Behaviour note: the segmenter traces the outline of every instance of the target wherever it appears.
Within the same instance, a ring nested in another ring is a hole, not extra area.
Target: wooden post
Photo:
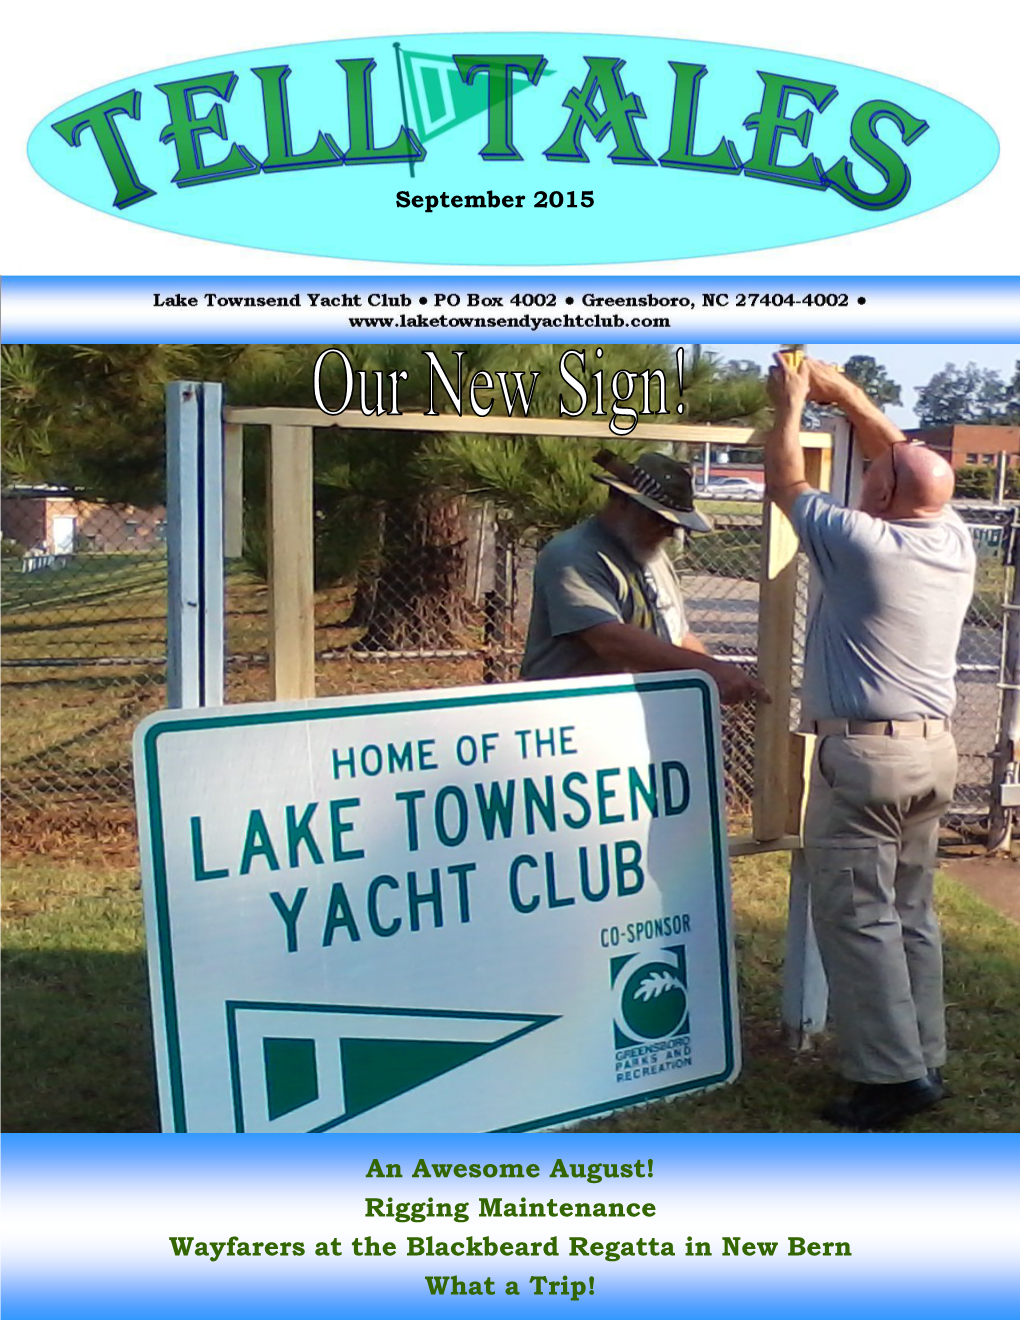
[[[243,425],[228,422],[224,428],[224,554],[227,559],[241,558],[243,550]]]
[[[312,427],[275,425],[271,426],[268,477],[270,619],[270,650],[273,696],[276,701],[315,697],[313,544]]]
[[[166,388],[167,426],[168,639],[167,703],[172,709],[223,705],[224,627],[222,484],[223,477],[222,390],[218,383],[172,382]]]
[[[767,499],[764,509],[758,633],[758,675],[772,696],[772,703],[757,707],[754,767],[753,834],[756,840],[767,842],[787,833],[790,798],[790,732],[794,628],[796,607],[798,541],[793,527],[777,505]]]
[[[763,534],[759,599],[758,676],[771,693],[772,704],[758,706],[756,721],[752,826],[754,838],[763,843],[799,832],[800,809],[804,780],[805,752],[804,739],[791,733],[792,677],[797,600],[797,536],[788,519],[770,499],[766,501],[763,513]],[[813,448],[804,450],[806,479],[815,489],[828,489],[831,471],[830,450]]]

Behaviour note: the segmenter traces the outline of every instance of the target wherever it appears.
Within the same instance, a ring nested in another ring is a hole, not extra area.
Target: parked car
[[[696,489],[695,493],[698,498],[763,499],[765,489],[764,482],[759,482],[747,477],[735,476],[713,478]]]

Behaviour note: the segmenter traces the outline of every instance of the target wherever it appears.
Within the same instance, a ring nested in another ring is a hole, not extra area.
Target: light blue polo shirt
[[[974,588],[975,556],[970,533],[958,515],[948,507],[938,518],[889,521],[838,505],[829,495],[809,490],[796,499],[791,518],[803,548],[817,574],[819,590],[809,617],[805,648],[801,717],[806,721],[837,717],[866,720],[948,718],[956,705],[956,657],[964,619]]]

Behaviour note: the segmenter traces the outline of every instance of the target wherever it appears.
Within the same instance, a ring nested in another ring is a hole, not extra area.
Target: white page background
[[[551,6],[547,0],[520,0],[510,11],[457,0],[434,6],[394,2],[360,6],[293,1],[214,5],[205,0],[183,0],[170,7],[108,0],[100,6],[38,3],[11,7],[6,20],[6,56],[0,88],[5,129],[2,146],[6,199],[0,215],[3,273],[40,275],[269,274],[409,274],[409,266],[274,253],[270,259],[248,249],[168,234],[92,211],[55,191],[32,171],[25,153],[26,140],[39,119],[73,97],[129,75],[202,57],[302,41],[460,31],[585,31],[684,38],[755,46],[844,61],[924,84],[965,103],[988,120],[1000,138],[1002,155],[994,172],[971,192],[930,213],[861,233],[763,252],[673,262],[584,268],[590,272],[773,275],[1000,275],[1016,273],[1020,158],[1020,113],[1017,108],[1017,57],[1020,5],[982,0],[956,6],[922,6],[897,0],[864,0],[851,6],[766,4],[758,0],[727,0],[717,5],[651,4],[627,7],[599,0],[580,6]]]

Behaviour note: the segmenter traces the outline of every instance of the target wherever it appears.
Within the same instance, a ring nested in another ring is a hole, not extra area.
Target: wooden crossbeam
[[[616,438],[667,443],[761,447],[766,432],[749,428],[676,425],[637,424],[625,437],[614,437],[605,421],[598,423],[589,419],[481,417],[446,414],[405,413],[398,415],[367,416],[355,410],[332,415],[313,408],[291,408],[230,406],[224,409],[224,419],[228,424],[247,425],[358,429],[497,435],[517,437],[546,436],[599,439],[610,443]],[[826,431],[802,432],[801,441],[806,450],[829,450],[832,439]]]

